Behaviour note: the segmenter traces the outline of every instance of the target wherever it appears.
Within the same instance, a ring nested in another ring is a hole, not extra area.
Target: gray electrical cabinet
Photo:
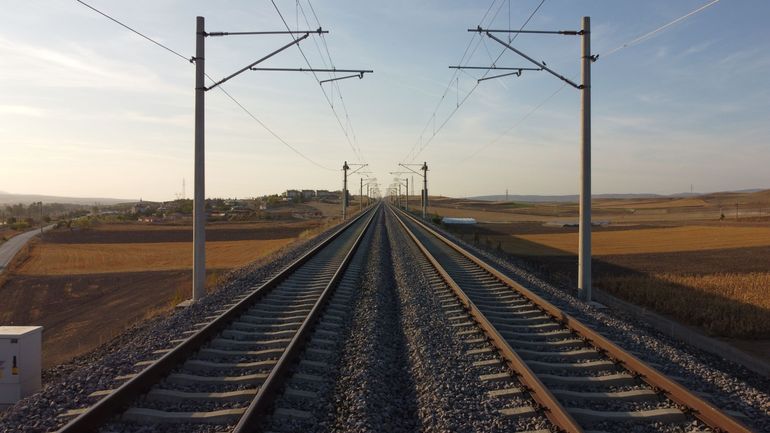
[[[0,405],[7,405],[14,404],[19,400],[36,392],[41,388],[42,338],[42,326],[0,326]]]

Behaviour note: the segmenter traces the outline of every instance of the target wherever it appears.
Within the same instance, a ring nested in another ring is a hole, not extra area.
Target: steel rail
[[[264,382],[259,388],[257,394],[231,433],[247,433],[256,431],[261,417],[270,407],[278,395],[278,389],[283,383],[289,372],[291,367],[301,352],[306,341],[310,335],[312,329],[324,308],[333,294],[337,286],[370,226],[380,209],[378,208],[372,212],[354,243],[308,315],[284,351]]]
[[[192,335],[116,389],[93,405],[85,412],[76,417],[59,429],[56,433],[82,433],[95,431],[119,412],[125,411],[137,398],[149,391],[151,387],[159,382],[177,366],[186,360],[204,344],[223,330],[227,324],[248,310],[250,306],[268,293],[355,224],[372,210],[361,213],[322,242],[290,264],[280,272],[204,327]]]
[[[394,215],[412,240],[449,286],[458,298],[462,302],[490,340],[504,358],[512,370],[517,374],[519,379],[535,401],[544,410],[546,417],[556,426],[567,433],[580,433],[584,431],[576,421],[567,411],[524,361],[512,348],[504,338],[472,301],[438,261],[419,240],[402,219],[391,209]]]
[[[691,414],[711,427],[725,432],[736,433],[751,433],[750,429],[709,403],[697,396],[681,385],[672,380],[621,348],[603,336],[528,289],[519,284],[493,267],[420,221],[416,218],[404,212],[400,212],[426,231],[437,238],[453,250],[471,261],[497,279],[532,302],[544,312],[594,346],[616,362],[637,375],[641,380],[673,401],[688,408]]]

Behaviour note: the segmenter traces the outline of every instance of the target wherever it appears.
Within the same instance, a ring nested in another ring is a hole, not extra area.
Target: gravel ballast
[[[417,408],[422,431],[435,432],[493,432],[538,430],[551,426],[544,416],[520,417],[504,416],[499,411],[505,408],[535,406],[534,402],[526,395],[515,398],[490,397],[489,392],[499,388],[521,386],[517,381],[485,382],[480,379],[481,375],[490,372],[511,372],[505,367],[499,366],[489,371],[472,364],[482,358],[468,354],[469,350],[490,346],[475,323],[468,326],[457,326],[457,321],[451,319],[461,307],[450,290],[397,222],[389,213],[387,217],[391,253],[401,307],[401,319],[416,387]],[[468,343],[469,340],[483,340],[483,343]],[[461,319],[466,324],[468,319]]]
[[[324,329],[336,332],[340,340],[329,346],[315,345],[316,353],[302,355],[307,362],[293,371],[299,374],[315,374],[326,377],[326,382],[313,388],[291,379],[288,387],[316,393],[316,399],[296,401],[298,409],[312,413],[312,422],[275,422],[273,431],[334,432],[482,432],[535,430],[551,427],[541,414],[524,417],[501,416],[500,410],[534,406],[527,394],[503,399],[489,395],[490,391],[511,388],[516,380],[490,381],[479,376],[507,373],[505,365],[477,364],[496,356],[487,351],[488,342],[434,271],[388,211],[378,214],[355,267],[364,270],[358,278],[346,277],[346,290],[334,298],[350,309],[338,319],[327,320]],[[137,362],[158,358],[153,351],[170,348],[191,329],[259,285],[338,229],[339,225],[314,238],[286,248],[268,258],[233,272],[217,291],[195,306],[137,324],[110,342],[85,355],[44,372],[44,389],[0,414],[0,432],[47,432],[61,427],[67,420],[56,416],[68,410],[86,407],[97,401],[87,396],[94,391],[116,388],[121,382],[114,377],[138,372]],[[740,420],[756,431],[770,431],[770,379],[661,334],[622,312],[587,305],[569,294],[569,288],[552,285],[510,259],[468,244],[439,229],[442,233],[558,307],[721,408],[746,415]],[[284,395],[275,406],[289,408],[293,397]]]
[[[329,431],[364,432],[384,431],[393,432],[410,432],[418,430],[418,422],[415,397],[415,386],[408,362],[405,337],[400,322],[399,302],[391,266],[387,234],[380,214],[375,229],[371,253],[360,288],[360,299],[353,314],[352,331],[346,342],[340,365],[340,378],[336,385],[332,399],[334,405],[328,421]]]

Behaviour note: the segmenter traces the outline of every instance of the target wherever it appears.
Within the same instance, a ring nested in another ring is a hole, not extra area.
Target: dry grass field
[[[757,216],[770,210],[770,192],[746,194],[720,194],[678,199],[595,200],[595,218],[608,224],[593,229],[593,278],[595,287],[700,329],[713,336],[739,341],[742,348],[770,361],[770,329],[770,225],[770,220]],[[554,206],[566,212],[570,204],[535,204],[531,207],[493,212],[500,220],[469,226],[448,227],[464,240],[501,251],[525,263],[546,278],[577,287],[577,227],[561,227],[553,223],[559,220],[536,215],[556,214]],[[474,216],[481,222],[488,211],[472,209],[469,213],[459,201],[452,205],[456,216]],[[719,219],[720,211],[733,210],[735,201],[743,205],[746,217]],[[515,215],[505,222],[506,212]],[[757,341],[752,346],[746,340]],[[641,216],[637,212],[648,212]]]
[[[669,197],[614,199],[599,198],[593,200],[593,216],[595,221],[605,221],[616,224],[662,223],[666,222],[675,224],[719,221],[723,215],[726,220],[747,219],[758,219],[770,222],[770,190],[751,193],[716,193],[692,197]],[[577,203],[554,202],[550,203],[529,203],[497,202],[441,197],[430,197],[430,213],[442,216],[476,218],[479,222],[494,223],[517,222],[550,222],[554,223],[577,222],[579,210]]]
[[[125,272],[140,272],[190,269],[192,265],[192,244],[185,242],[165,242],[163,243],[70,244],[56,243],[45,243],[34,248],[29,257],[15,272],[19,275],[71,275]],[[223,241],[206,243],[206,260],[207,268],[218,269],[229,269],[242,266],[279,249],[294,240],[294,238],[283,238],[266,240]]]
[[[21,231],[14,230],[9,227],[0,227],[0,244],[1,244],[6,241],[19,234],[23,232]]]
[[[635,275],[622,275],[600,274],[594,283],[598,287],[627,300],[650,308],[704,329],[707,333],[718,336],[749,338],[766,338],[770,337],[770,281],[770,272],[751,272],[742,274],[736,273],[721,273],[700,275],[686,274],[658,273]]]
[[[658,253],[764,246],[770,246],[770,227],[702,226],[687,226],[622,230],[614,231],[596,231],[592,237],[592,245],[593,253],[599,256],[621,254]],[[532,255],[558,253],[567,254],[577,254],[578,240],[578,233],[526,234],[513,236],[527,242],[505,242],[511,248],[505,250],[515,254],[528,254]],[[544,252],[538,251],[531,244],[547,247]]]
[[[34,241],[13,266],[4,282],[0,284],[0,324],[43,325],[44,367],[54,366],[107,341],[135,322],[170,311],[176,304],[189,297],[191,286],[192,239],[190,226],[126,224],[99,224],[85,230],[60,229],[47,233],[42,241]],[[292,242],[309,237],[326,227],[328,221],[320,220],[212,224],[207,227],[207,287],[210,291],[227,271],[255,261],[269,260],[269,256]]]

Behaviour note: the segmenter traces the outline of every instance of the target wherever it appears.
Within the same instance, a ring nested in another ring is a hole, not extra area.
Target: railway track
[[[260,416],[268,410],[300,353],[307,349],[324,351],[312,345],[325,341],[318,334],[334,334],[335,321],[334,302],[344,302],[351,288],[345,286],[345,272],[360,272],[359,265],[349,266],[380,207],[376,207],[360,215],[271,279],[232,304],[170,349],[161,352],[158,359],[150,361],[139,373],[124,378],[125,382],[119,388],[95,393],[96,403],[76,413],[76,417],[61,428],[58,433],[142,430],[142,424],[163,424],[164,431],[202,431],[208,430],[241,432],[250,431],[258,425]],[[192,424],[207,425],[199,429],[191,429]]]
[[[745,426],[594,331],[410,215],[391,207],[390,211],[463,305],[464,312],[453,317],[455,325],[471,336],[476,329],[482,338],[469,338],[468,343],[479,345],[467,352],[477,356],[477,364],[486,380],[511,379],[511,371],[521,385],[501,389],[495,394],[500,398],[512,398],[529,393],[539,407],[521,409],[521,416],[546,416],[557,428],[567,432],[598,431],[705,431],[750,432]]]

